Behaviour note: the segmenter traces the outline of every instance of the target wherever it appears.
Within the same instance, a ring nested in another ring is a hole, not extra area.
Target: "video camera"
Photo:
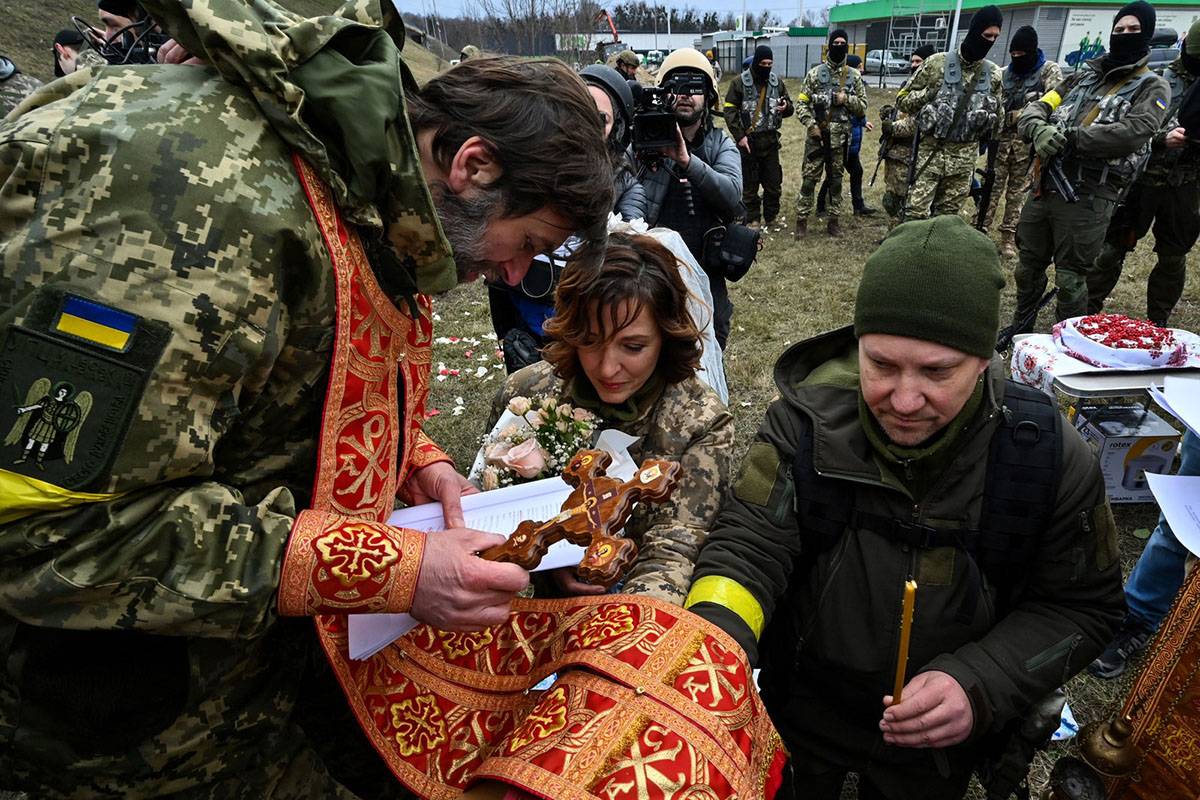
[[[632,144],[636,155],[648,154],[674,145],[677,139],[674,109],[677,97],[686,95],[703,96],[707,94],[708,84],[704,75],[696,72],[674,71],[672,75],[661,87],[646,87],[634,81],[629,82],[634,98],[634,110]]]
[[[88,43],[90,47],[102,56],[110,65],[153,64],[157,62],[157,52],[165,44],[169,37],[158,28],[153,18],[145,15],[106,38],[104,31],[92,25],[78,16],[72,16],[71,21],[76,29]]]

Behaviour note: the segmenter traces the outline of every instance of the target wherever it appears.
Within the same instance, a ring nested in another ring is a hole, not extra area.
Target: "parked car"
[[[1168,65],[1177,58],[1181,50],[1178,46],[1178,35],[1175,29],[1169,28],[1157,28],[1150,44],[1150,57],[1147,66],[1151,69],[1159,69]]]
[[[887,74],[903,73],[908,72],[910,65],[909,60],[901,57],[893,52],[881,50],[871,50],[867,54],[864,64],[864,73]],[[886,64],[884,55],[886,52]]]

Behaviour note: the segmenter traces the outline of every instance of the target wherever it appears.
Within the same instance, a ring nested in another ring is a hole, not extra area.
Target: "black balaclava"
[[[772,68],[760,66],[761,61],[766,60],[773,60],[773,53],[770,47],[766,45],[758,45],[754,52],[752,64],[752,74],[755,80],[760,83],[764,83],[768,80]]]
[[[923,63],[925,61],[934,54],[935,50],[934,46],[930,44],[924,44],[914,50],[912,54],[921,58]],[[910,67],[910,73],[915,74],[916,70]]]
[[[1121,8],[1114,17],[1113,26],[1124,16],[1131,15],[1137,17],[1141,24],[1141,33],[1110,34],[1108,51],[1104,64],[1106,70],[1136,63],[1148,55],[1150,42],[1154,33],[1156,21],[1156,12],[1152,6],[1142,0],[1136,0]]]
[[[960,46],[960,53],[965,62],[972,63],[980,61],[987,55],[993,43],[983,36],[984,31],[993,26],[1000,27],[1003,21],[1002,14],[999,8],[994,5],[989,5],[976,12],[972,18],[968,31]]]
[[[1038,39],[1036,30],[1030,26],[1023,26],[1014,33],[1009,44],[1010,54],[1016,51],[1021,51],[1025,54],[1021,57],[1011,56],[1011,66],[1016,74],[1027,75],[1037,66],[1038,56]]]
[[[844,29],[836,29],[829,34],[828,59],[832,64],[841,64],[844,60],[848,51],[848,35]],[[834,40],[842,37],[845,42],[839,45],[833,44]]]

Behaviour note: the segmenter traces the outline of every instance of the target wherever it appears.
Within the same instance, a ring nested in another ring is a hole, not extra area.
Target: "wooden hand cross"
[[[575,488],[563,504],[561,513],[546,522],[523,521],[506,542],[488,549],[481,554],[484,559],[515,563],[528,570],[535,568],[552,544],[562,539],[588,548],[577,570],[580,578],[587,582],[608,587],[615,584],[637,557],[637,545],[629,539],[617,535],[624,527],[637,502],[664,502],[670,497],[680,477],[681,468],[678,462],[654,459],[644,460],[631,481],[623,482],[604,473],[612,460],[609,454],[600,450],[581,450],[571,459],[563,473],[564,480]]]

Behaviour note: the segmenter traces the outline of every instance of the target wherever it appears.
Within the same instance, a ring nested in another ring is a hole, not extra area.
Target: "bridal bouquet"
[[[553,397],[531,398],[516,396],[509,401],[507,410],[518,419],[499,430],[485,435],[482,441],[484,465],[480,478],[481,489],[486,490],[557,475],[578,450],[591,446],[597,418],[589,412],[566,403],[558,403]]]

